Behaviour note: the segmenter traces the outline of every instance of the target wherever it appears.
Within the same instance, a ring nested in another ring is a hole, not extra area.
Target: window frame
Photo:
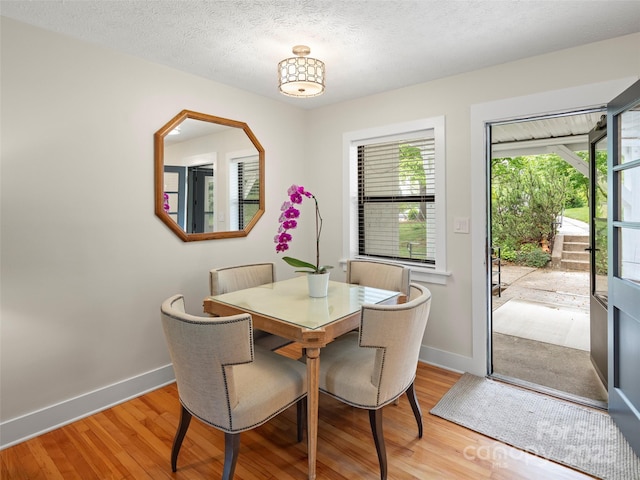
[[[259,160],[257,156],[254,158],[246,157],[236,162],[234,162],[237,168],[238,176],[236,183],[236,187],[238,194],[238,220],[240,229],[244,229],[246,225],[244,221],[245,214],[245,210],[248,206],[253,205],[259,208],[260,202],[260,198],[252,199],[244,198],[244,190],[243,177],[245,174],[245,166],[249,163],[255,163],[257,171],[259,168]],[[256,214],[254,213],[251,218]]]
[[[244,205],[260,204],[260,199],[254,200],[246,200],[241,197],[242,189],[240,172],[241,168],[240,165],[249,162],[259,162],[259,156],[249,149],[244,151],[233,152],[228,155],[228,180],[227,184],[229,201],[227,214],[229,221],[229,226],[239,230],[245,228],[244,221]]]
[[[415,262],[408,260],[384,260],[390,263],[396,263],[411,267],[412,279],[431,283],[446,284],[446,278],[450,275],[446,267],[446,217],[445,198],[446,194],[445,159],[445,116],[439,116],[376,127],[345,133],[343,137],[343,176],[344,180],[343,191],[345,200],[343,215],[343,259],[381,259],[377,257],[358,254],[358,146],[404,139],[408,135],[414,136],[432,131],[435,148],[435,227],[436,231],[435,244],[435,265]]]

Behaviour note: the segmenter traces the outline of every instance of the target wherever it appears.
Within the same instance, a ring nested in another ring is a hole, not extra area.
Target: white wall
[[[169,360],[160,324],[160,302],[174,293],[184,293],[190,313],[201,312],[201,301],[208,292],[208,268],[258,260],[277,261],[279,278],[294,274],[276,255],[274,242],[280,206],[291,183],[300,182],[305,168],[300,153],[305,150],[305,111],[196,77],[2,18],[1,30],[2,94],[1,256],[0,413],[3,445],[24,433],[24,423],[37,431],[44,422],[65,420],[67,400],[93,392],[88,401],[76,401],[75,410],[97,408],[91,399],[109,394],[94,391],[151,372],[157,373],[115,388],[124,395],[167,377]],[[184,108],[246,122],[266,151],[266,213],[247,238],[183,243],[154,215],[153,188],[153,134]],[[301,243],[296,253],[308,257]]]
[[[328,212],[325,221],[327,235],[341,238],[343,196],[335,195],[334,191],[342,189],[337,176],[343,169],[342,133],[444,115],[446,128],[446,154],[447,268],[451,273],[446,285],[427,284],[433,294],[432,307],[421,356],[424,360],[449,367],[482,375],[486,373],[485,343],[487,334],[472,319],[477,310],[486,308],[486,295],[480,295],[485,303],[471,305],[474,291],[484,292],[486,278],[481,275],[472,276],[472,270],[485,271],[483,251],[487,220],[482,215],[486,192],[484,171],[471,163],[473,159],[484,162],[482,142],[472,150],[472,136],[478,134],[482,139],[483,125],[471,125],[471,112],[475,105],[501,101],[508,105],[513,98],[624,78],[640,76],[640,33],[607,41],[523,60],[393,91],[313,111],[309,123],[310,138],[308,178],[316,179],[307,185],[322,200],[324,210]],[[452,233],[454,217],[471,217],[471,230],[469,234]],[[333,242],[324,248],[327,261],[336,262],[343,256],[340,242]],[[620,83],[620,91],[611,94],[610,99],[633,81]],[[486,314],[478,322],[486,321]],[[563,106],[572,104],[566,100]],[[521,111],[527,114],[535,110]]]
[[[169,379],[168,357],[159,321],[159,305],[164,298],[178,292],[186,295],[188,310],[196,314],[207,291],[207,267],[259,260],[277,261],[279,279],[291,276],[293,271],[277,258],[272,240],[287,186],[299,182],[319,197],[324,219],[322,262],[337,265],[342,256],[342,141],[344,132],[441,115],[446,117],[447,191],[447,265],[451,273],[446,285],[430,285],[434,299],[423,352],[427,360],[463,370],[474,354],[472,314],[473,269],[472,233],[485,227],[471,218],[472,234],[452,234],[453,217],[472,217],[472,185],[485,179],[472,177],[470,109],[475,104],[640,74],[639,34],[439,80],[309,112],[2,18],[2,101],[1,256],[0,415],[3,445],[68,419],[111,398],[113,402]],[[184,108],[247,122],[266,151],[266,213],[247,238],[183,243],[153,214],[153,133]],[[297,241],[294,257],[311,258],[311,247]],[[342,269],[334,269],[334,279],[344,279]],[[597,67],[589,68],[594,51],[598,59]]]

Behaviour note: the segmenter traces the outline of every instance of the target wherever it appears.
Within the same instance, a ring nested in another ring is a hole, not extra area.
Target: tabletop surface
[[[291,279],[209,297],[215,301],[239,308],[249,313],[255,313],[275,318],[299,326],[310,329],[320,328],[356,312],[360,309],[363,304],[375,304],[387,301],[399,295],[399,292],[385,290],[340,282],[329,281],[328,297],[320,298],[313,298],[308,296],[308,288],[306,276],[300,276]]]

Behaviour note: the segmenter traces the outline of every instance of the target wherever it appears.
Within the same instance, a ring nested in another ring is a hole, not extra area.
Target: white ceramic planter
[[[326,297],[328,293],[328,287],[330,272],[320,274],[307,274],[309,291],[309,297],[319,298]]]

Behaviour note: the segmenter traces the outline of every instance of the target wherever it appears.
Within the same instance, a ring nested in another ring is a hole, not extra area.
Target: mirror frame
[[[179,237],[185,242],[229,238],[246,237],[265,211],[265,171],[264,167],[265,151],[249,127],[246,123],[187,110],[183,110],[154,134],[155,211],[156,215]],[[164,209],[164,138],[175,128],[188,118],[242,129],[258,151],[259,161],[259,190],[260,194],[259,207],[252,219],[243,230],[202,233],[187,233],[174,221]]]

